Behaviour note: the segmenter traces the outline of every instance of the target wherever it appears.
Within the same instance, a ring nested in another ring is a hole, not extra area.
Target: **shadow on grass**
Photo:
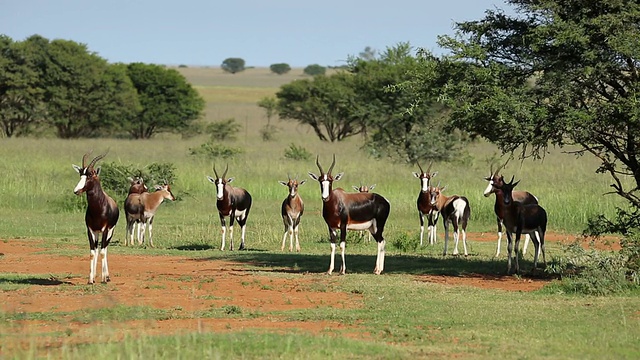
[[[12,279],[6,278],[0,275],[0,285],[12,284],[25,285],[31,285],[52,286],[65,284],[70,285],[75,285],[71,282],[63,281],[53,278],[36,278],[36,277],[20,279]]]
[[[507,266],[505,258],[495,260],[471,256],[467,257],[416,255],[386,255],[385,260],[385,267],[383,273],[392,274],[464,276],[476,275],[505,276]],[[237,252],[239,253],[200,259],[203,261],[223,259],[261,268],[261,271],[269,271],[287,273],[322,273],[328,270],[331,255],[278,253],[268,252]],[[347,274],[352,273],[360,274],[373,273],[376,259],[376,255],[346,254]],[[533,267],[533,262],[525,259],[520,261],[520,267],[523,277],[547,278],[543,271],[539,269],[533,276],[530,272]],[[334,274],[340,271],[341,261],[340,255],[336,254]]]

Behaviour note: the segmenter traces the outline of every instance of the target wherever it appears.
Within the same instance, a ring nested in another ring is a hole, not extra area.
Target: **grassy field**
[[[328,267],[328,235],[321,214],[320,187],[307,176],[307,172],[317,172],[314,159],[298,162],[283,157],[290,144],[304,147],[327,167],[334,153],[338,161],[333,171],[346,173],[336,185],[350,190],[353,184],[376,184],[376,190],[390,201],[392,208],[385,235],[388,245],[386,273],[379,277],[368,274],[373,270],[375,248],[351,234],[347,247],[348,275],[341,278],[334,291],[364,293],[364,308],[349,310],[291,312],[286,317],[311,321],[331,319],[362,324],[372,336],[358,339],[302,334],[272,334],[259,332],[188,334],[177,337],[142,335],[121,342],[65,347],[54,354],[66,358],[192,358],[198,356],[212,358],[396,358],[434,357],[509,358],[636,358],[640,355],[640,301],[638,295],[586,298],[549,292],[515,293],[466,287],[447,287],[437,284],[417,284],[410,275],[423,274],[463,275],[469,273],[503,274],[507,261],[493,259],[495,243],[474,242],[473,234],[495,232],[494,199],[482,196],[491,162],[499,156],[495,146],[481,142],[469,146],[470,157],[454,164],[436,163],[431,169],[439,172],[435,181],[447,186],[447,193],[468,196],[472,210],[469,260],[450,262],[442,259],[442,226],[438,228],[439,246],[418,248],[419,225],[415,202],[420,182],[411,174],[418,169],[405,164],[370,159],[361,149],[361,139],[356,137],[337,144],[320,142],[310,130],[290,121],[274,120],[279,129],[275,141],[263,142],[259,130],[268,120],[256,102],[266,96],[273,96],[281,84],[305,77],[299,68],[281,76],[269,73],[268,69],[249,69],[234,76],[213,68],[180,68],[207,101],[205,121],[235,118],[243,127],[237,140],[226,145],[244,149],[244,153],[228,161],[189,156],[189,150],[208,140],[202,136],[184,140],[177,135],[163,134],[152,140],[93,139],[71,140],[47,139],[0,139],[0,237],[6,241],[13,239],[48,239],[53,254],[88,254],[82,211],[70,211],[70,205],[82,200],[71,192],[79,177],[70,164],[80,164],[83,153],[93,148],[95,154],[110,149],[105,161],[142,166],[155,162],[175,163],[177,179],[171,188],[179,201],[163,203],[154,221],[154,249],[123,248],[124,215],[118,225],[110,251],[113,260],[120,254],[173,255],[229,259],[242,262],[260,261],[279,268],[295,263],[300,271],[323,272]],[[609,177],[594,172],[598,162],[588,157],[578,158],[553,148],[543,161],[511,162],[502,173],[522,180],[518,187],[536,194],[549,214],[549,231],[571,238],[582,231],[589,216],[601,213],[611,215],[622,202],[614,195],[602,195],[609,191]],[[220,232],[213,185],[206,181],[214,162],[219,170],[229,163],[228,176],[236,178],[233,185],[247,188],[255,200],[248,220],[247,245],[252,252],[225,254],[215,250],[220,244]],[[278,183],[289,175],[308,180],[299,190],[307,206],[301,227],[302,254],[282,254],[280,250],[283,228],[279,210],[287,189]],[[4,312],[0,316],[0,338],[8,339],[8,329],[22,315]],[[43,355],[34,348],[10,354],[0,352],[0,358],[34,358]],[[15,273],[0,274],[0,291],[13,291]],[[558,242],[548,245],[548,261],[563,254]],[[97,324],[116,315],[108,310],[93,315]],[[61,321],[55,314],[47,321]]]

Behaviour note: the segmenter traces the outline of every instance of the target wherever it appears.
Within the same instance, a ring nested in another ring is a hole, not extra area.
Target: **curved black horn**
[[[508,164],[509,160],[507,158],[507,161],[503,164],[499,166],[493,174],[495,175],[493,176],[497,176],[500,170],[501,170]]]
[[[319,155],[317,155],[316,162],[316,164],[318,168],[320,171],[321,175],[325,173],[324,172],[319,162]]]
[[[431,161],[427,170],[426,173],[429,174],[431,167],[433,163],[432,161]]]
[[[226,176],[228,169],[228,164],[227,162],[225,170],[222,176],[222,178],[226,178]]]
[[[91,161],[88,167],[91,168],[93,168],[98,161],[102,159],[107,155],[109,151],[105,152],[106,153],[97,156]]]
[[[333,160],[331,165],[328,171],[328,174],[331,175],[332,170],[335,164],[335,154],[333,154]]]
[[[214,163],[213,168],[214,174],[216,178],[219,178],[219,176],[216,170],[215,164]]]
[[[93,150],[88,151],[90,152],[84,154],[82,160],[82,167],[85,168],[86,168],[86,161],[88,157],[89,157]]]
[[[422,174],[423,173],[425,172],[423,170],[419,163],[418,161],[417,164]]]

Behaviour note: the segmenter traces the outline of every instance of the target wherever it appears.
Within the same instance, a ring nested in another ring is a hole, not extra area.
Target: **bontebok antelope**
[[[544,208],[537,204],[531,204],[525,205],[513,200],[512,190],[520,181],[514,183],[514,177],[508,182],[496,187],[504,193],[503,202],[505,206],[504,219],[503,219],[508,240],[508,274],[512,273],[512,252],[514,247],[513,236],[515,232],[515,272],[519,274],[519,243],[521,234],[529,234],[532,238],[535,247],[534,262],[533,270],[536,270],[539,253],[542,254],[544,263],[546,267],[546,260],[544,240],[547,224],[547,214]]]
[[[424,217],[427,216],[428,228],[428,236],[430,245],[434,245],[436,242],[436,226],[439,212],[432,206],[429,189],[430,189],[430,179],[436,176],[437,172],[430,173],[432,163],[430,163],[428,169],[424,172],[419,163],[417,163],[421,173],[413,172],[414,176],[420,180],[421,186],[417,201],[417,208],[419,213],[420,225],[420,246],[423,246],[424,224]]]
[[[458,244],[461,229],[465,257],[468,255],[466,241],[466,229],[468,221],[470,217],[471,211],[468,199],[463,196],[454,195],[450,196],[445,196],[442,192],[447,188],[438,186],[434,187],[430,187],[430,192],[431,204],[442,216],[445,234],[445,238],[443,255],[446,255],[448,243],[448,227],[450,222],[453,226],[454,248],[453,255],[458,255]]]
[[[222,176],[218,176],[214,164],[213,168],[215,179],[207,175],[207,179],[216,186],[217,207],[221,223],[222,231],[222,239],[221,250],[225,249],[226,226],[225,217],[230,217],[229,230],[230,246],[230,250],[233,250],[233,224],[236,219],[241,227],[241,242],[239,250],[245,249],[245,241],[246,223],[252,203],[251,195],[244,189],[238,187],[234,187],[228,184],[235,178],[226,178],[228,167],[228,163]]]
[[[164,199],[174,201],[175,199],[174,195],[172,194],[170,185],[166,181],[161,185],[155,185],[155,191],[151,193],[147,192],[140,194],[140,203],[141,201],[143,211],[141,224],[142,228],[139,235],[139,245],[144,242],[146,228],[148,228],[149,238],[149,245],[154,248],[152,233],[153,223],[156,211],[162,203]]]
[[[367,186],[368,185],[353,186],[353,189],[361,193],[367,193],[371,191],[375,188],[376,184],[374,184]],[[366,234],[367,238],[366,241],[368,244],[371,240],[371,234],[372,233],[367,230],[361,230],[360,232],[362,239]]]
[[[137,239],[141,244],[141,237],[142,223],[144,215],[144,208],[140,198],[140,195],[148,190],[142,178],[129,178],[130,184],[129,192],[124,204],[126,219],[126,225],[125,246],[133,245],[134,234],[137,234]]]
[[[332,189],[333,182],[340,180],[344,173],[338,173],[334,177],[331,173],[335,164],[335,154],[332,163],[326,174],[323,170],[317,157],[316,164],[320,172],[319,176],[309,172],[310,177],[319,182],[323,204],[323,217],[328,226],[331,245],[331,259],[328,274],[333,273],[335,261],[336,233],[340,229],[340,243],[342,263],[340,274],[345,274],[346,270],[345,253],[346,238],[347,230],[369,230],[372,234],[378,245],[376,264],[374,274],[379,274],[384,270],[385,242],[383,235],[383,230],[390,212],[390,204],[384,197],[375,193],[347,193],[342,188]]]
[[[95,169],[95,164],[100,160],[106,156],[106,153],[95,157],[88,165],[85,163],[90,153],[86,153],[83,157],[82,162],[82,167],[73,164],[73,168],[77,170],[80,176],[80,180],[74,189],[74,194],[79,195],[86,192],[87,204],[87,209],[85,217],[85,221],[90,248],[91,259],[90,264],[89,284],[95,283],[95,279],[98,257],[102,254],[102,268],[101,279],[103,283],[110,281],[107,259],[107,248],[112,237],[119,217],[119,212],[116,202],[104,192],[101,186],[99,176],[100,168]],[[98,254],[98,247],[99,235],[101,235],[100,250]]]
[[[298,187],[304,184],[306,180],[299,181],[296,179],[292,179],[289,177],[288,181],[279,181],[280,184],[288,187],[288,195],[283,201],[281,207],[281,213],[284,225],[284,233],[282,242],[281,251],[283,250],[286,243],[287,234],[290,236],[290,242],[289,251],[293,251],[293,242],[295,236],[296,251],[300,253],[299,236],[299,226],[304,210],[304,204],[302,199],[298,193]]]
[[[502,231],[505,207],[503,200],[504,196],[501,190],[497,189],[504,183],[504,178],[498,173],[502,167],[501,165],[495,172],[492,170],[489,176],[485,178],[489,183],[484,192],[484,197],[488,197],[493,193],[495,193],[495,199],[494,210],[496,215],[498,239],[497,244],[496,257],[500,256],[501,247]],[[512,199],[525,205],[532,204],[538,204],[538,199],[530,193],[526,191],[518,191],[516,190],[512,192]],[[526,234],[523,249],[523,255],[526,254],[530,238],[529,234]]]

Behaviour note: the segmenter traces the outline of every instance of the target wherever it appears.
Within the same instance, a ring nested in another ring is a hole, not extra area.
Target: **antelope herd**
[[[327,273],[332,274],[335,266],[336,245],[339,244],[341,256],[340,274],[346,274],[346,261],[345,256],[347,231],[351,230],[369,233],[377,242],[377,256],[373,273],[381,274],[384,269],[386,241],[383,234],[391,209],[389,201],[379,194],[371,192],[376,185],[352,186],[355,191],[350,193],[341,188],[333,188],[333,184],[343,178],[344,172],[332,174],[336,159],[334,154],[332,162],[325,173],[317,156],[316,163],[319,173],[308,172],[309,176],[319,183],[322,203],[322,216],[328,228],[331,249],[330,264]],[[507,183],[499,172],[504,165],[495,170],[491,169],[490,176],[485,178],[489,183],[483,194],[486,198],[495,193],[494,209],[497,221],[498,236],[496,257],[500,256],[500,248],[503,226],[507,235],[507,273],[519,273],[519,244],[521,236],[525,234],[524,255],[530,238],[535,248],[533,271],[537,268],[540,254],[546,267],[546,258],[544,241],[547,224],[547,213],[538,203],[538,199],[529,192],[513,190],[520,181],[514,182],[514,177]],[[90,248],[90,265],[89,284],[95,283],[98,256],[102,256],[102,283],[110,281],[107,259],[107,248],[112,238],[119,216],[118,204],[102,190],[100,179],[100,167],[96,168],[96,163],[105,157],[106,153],[95,157],[87,164],[90,151],[82,157],[82,166],[72,165],[81,177],[74,190],[76,196],[86,192],[87,204],[85,222]],[[420,230],[420,246],[423,246],[424,226],[426,216],[429,245],[436,245],[436,226],[438,219],[442,219],[445,234],[443,256],[447,254],[449,235],[449,225],[453,227],[454,248],[452,255],[458,255],[458,243],[462,235],[464,255],[468,256],[466,232],[471,213],[470,201],[463,195],[445,195],[446,186],[432,186],[430,182],[439,172],[431,172],[431,163],[425,172],[418,162],[419,172],[412,172],[420,181],[420,190],[416,203],[419,216]],[[155,192],[149,192],[143,178],[129,178],[130,184],[128,194],[124,202],[126,222],[125,246],[134,245],[134,237],[141,246],[148,228],[148,244],[153,247],[152,229],[155,213],[164,200],[176,200],[167,181],[154,186]],[[239,250],[245,249],[246,226],[253,199],[246,189],[229,185],[235,178],[227,178],[228,165],[220,176],[214,164],[213,169],[215,177],[205,176],[215,186],[216,202],[222,233],[220,250],[225,250],[227,232],[230,243],[229,250],[234,250],[233,227],[235,220],[240,225],[241,235]],[[281,214],[284,227],[281,252],[284,248],[289,237],[289,252],[293,251],[300,252],[299,228],[304,210],[304,203],[297,189],[307,181],[288,176],[288,181],[277,181],[288,189],[281,206]],[[226,227],[227,216],[230,223]]]

